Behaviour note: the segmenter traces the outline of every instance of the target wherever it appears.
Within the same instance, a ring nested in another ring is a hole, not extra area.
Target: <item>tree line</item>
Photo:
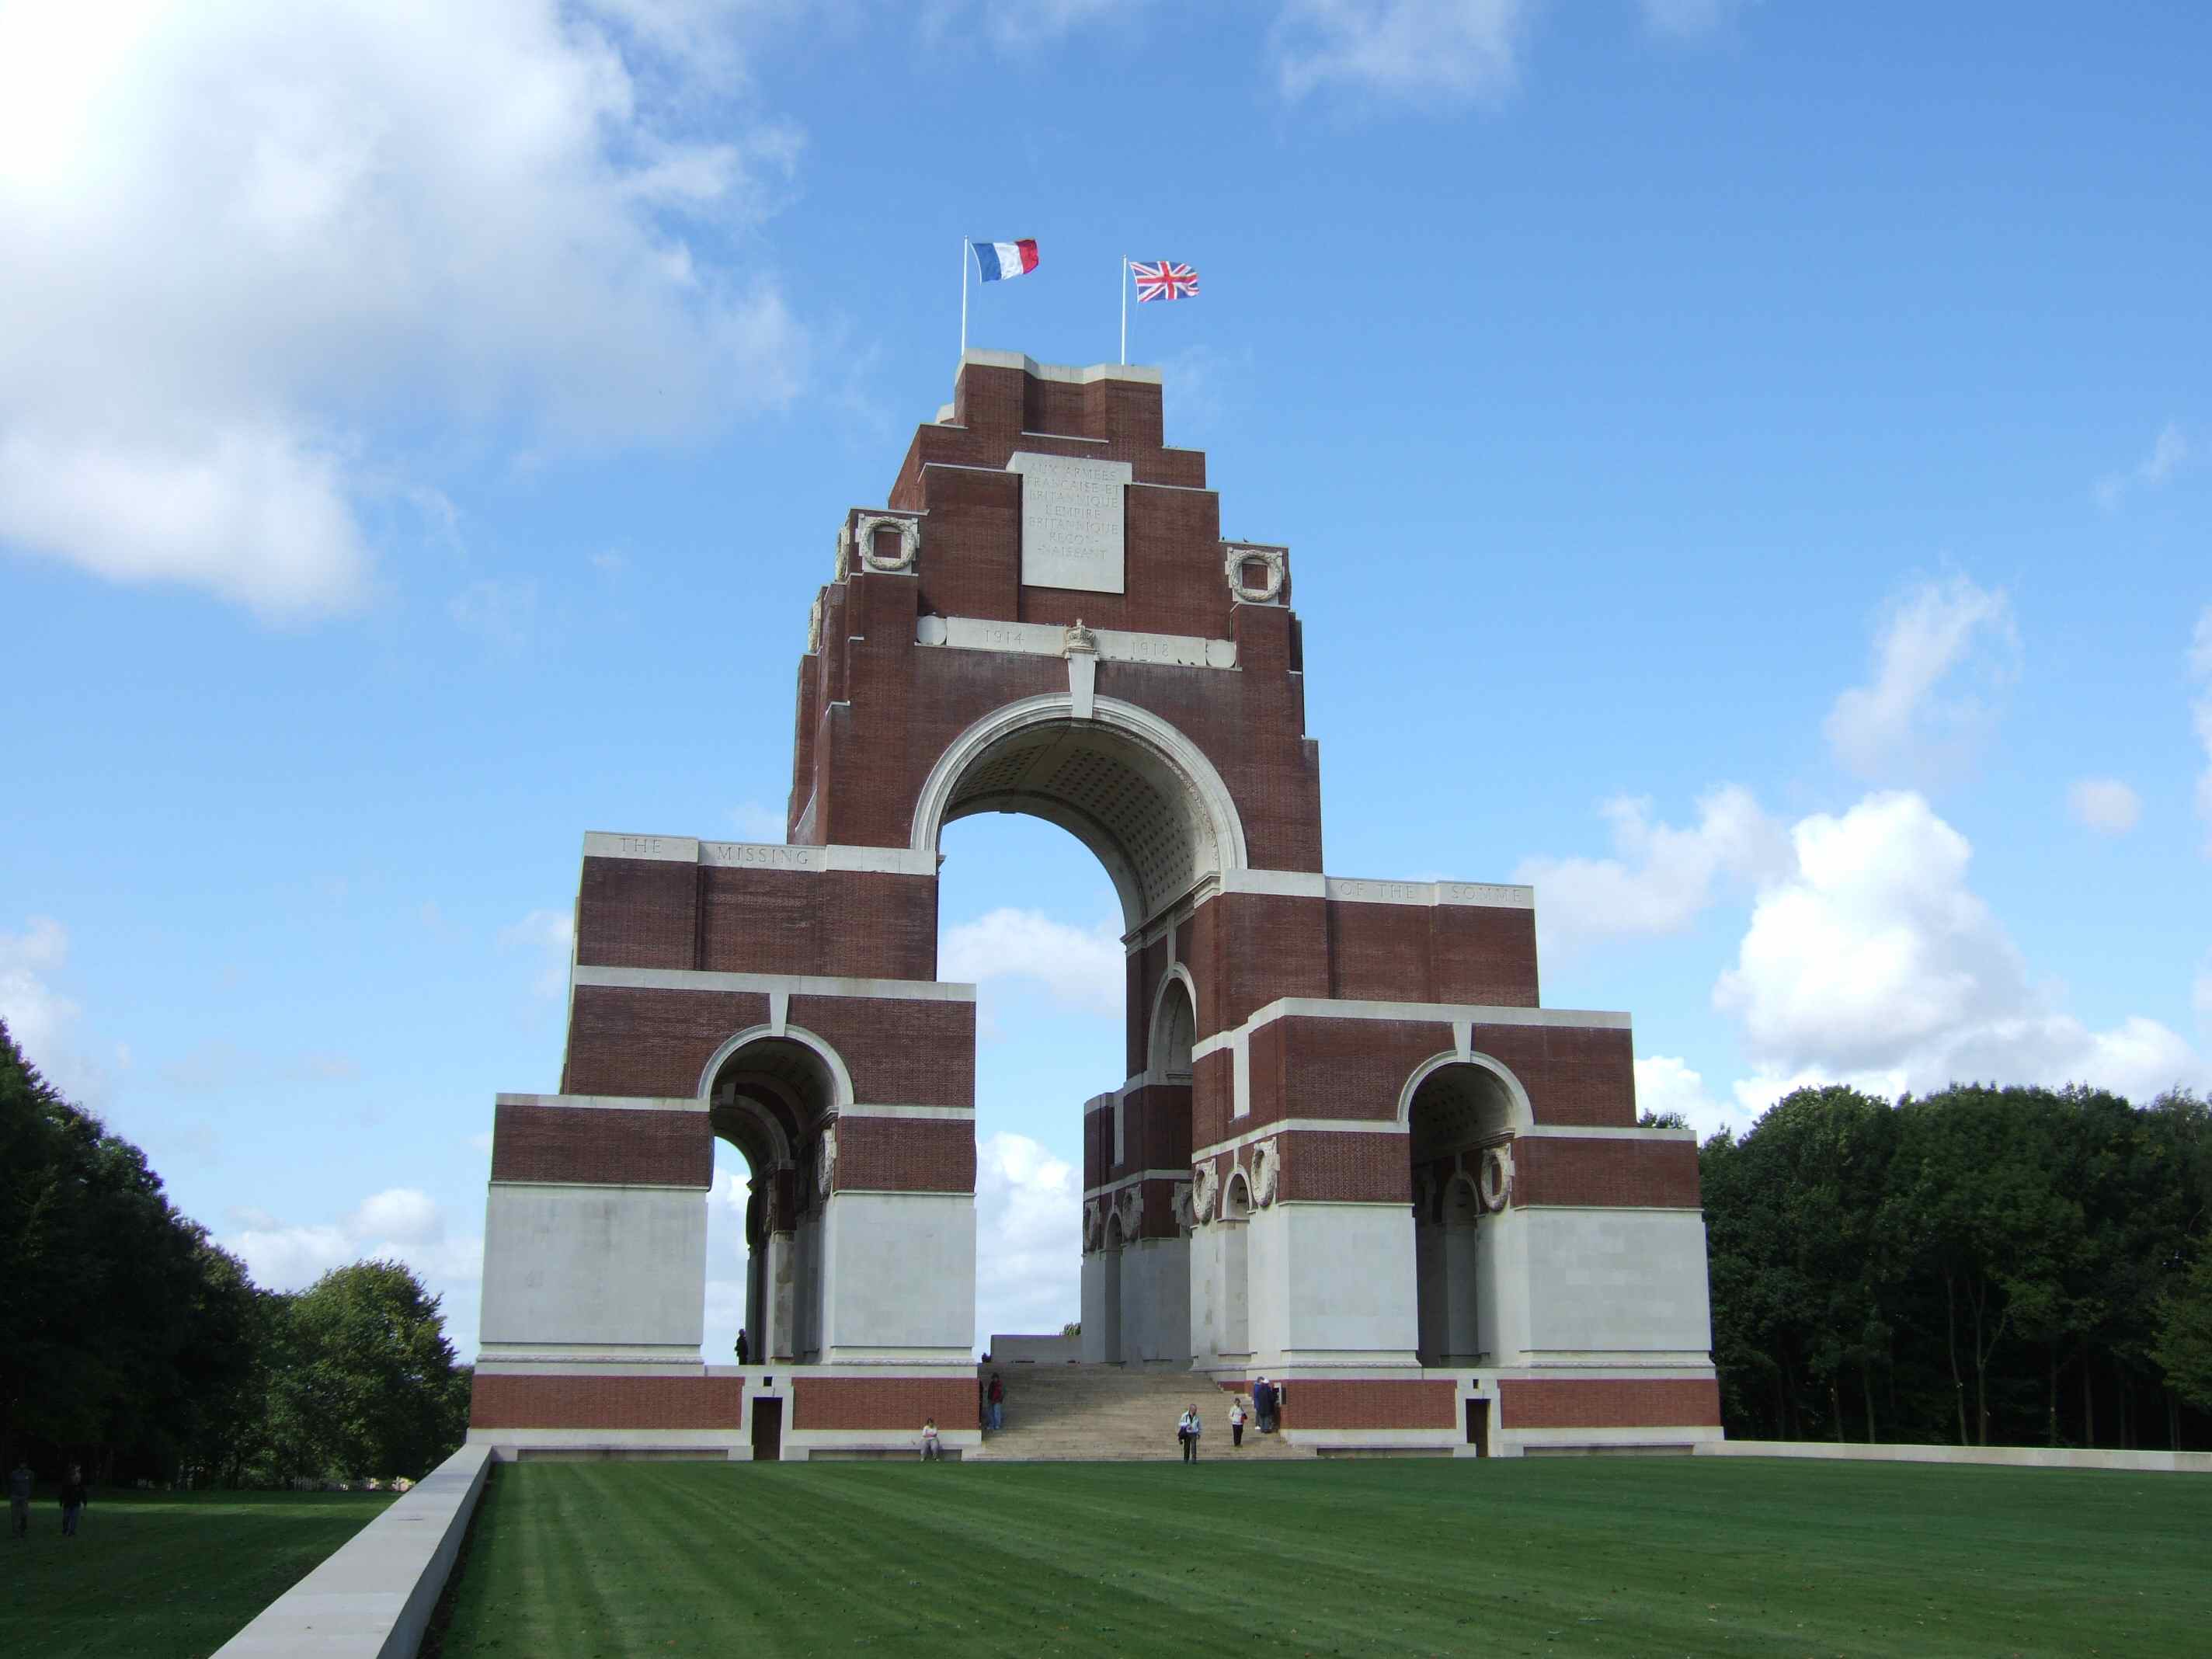
[[[2142,1107],[2102,1090],[1960,1085],[1893,1103],[1844,1086],[1802,1089],[1782,1099],[1741,1137],[1721,1132],[1700,1147],[1715,1344],[1725,1425],[1732,1437],[2154,1449],[2212,1446],[2212,1108],[2187,1092],[2170,1092]]]
[[[23,1460],[45,1474],[79,1462],[94,1481],[248,1485],[368,1477],[418,1478],[459,1444],[465,1429],[470,1371],[456,1365],[436,1298],[398,1261],[367,1261],[332,1270],[306,1291],[283,1294],[255,1285],[244,1265],[172,1206],[141,1150],[61,1095],[26,1058],[0,1020],[0,1463]]]

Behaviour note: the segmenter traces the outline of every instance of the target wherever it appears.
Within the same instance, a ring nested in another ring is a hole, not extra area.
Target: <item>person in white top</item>
[[[1228,1420],[1231,1430],[1233,1447],[1241,1447],[1242,1436],[1247,1419],[1246,1410],[1241,1397],[1233,1397],[1228,1415]]]
[[[926,1420],[921,1431],[921,1456],[923,1461],[942,1461],[943,1456],[938,1426],[932,1417]]]
[[[1184,1462],[1196,1462],[1201,1428],[1200,1414],[1194,1402],[1188,1406],[1178,1422],[1177,1437],[1182,1445]]]

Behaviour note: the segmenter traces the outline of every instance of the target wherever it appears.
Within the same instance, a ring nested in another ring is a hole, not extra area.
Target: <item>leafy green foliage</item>
[[[1740,1139],[1717,1135],[1700,1152],[1711,1254],[1716,1358],[1731,1431],[1761,1437],[1955,1441],[1964,1443],[2176,1444],[2184,1438],[2181,1352],[2160,1331],[2186,1329],[2188,1297],[2173,1290],[2181,1267],[2203,1253],[2212,1204],[2212,1115],[2193,1097],[2174,1093],[2141,1109],[2105,1091],[1963,1085],[1894,1105],[1843,1087],[1802,1090],[1782,1100]]]
[[[21,1054],[0,1023],[0,1294],[1,1458],[29,1457],[52,1474],[66,1461],[82,1462],[94,1478],[203,1476],[226,1483],[334,1474],[419,1475],[460,1442],[465,1422],[467,1374],[455,1367],[435,1301],[400,1263],[365,1263],[337,1270],[300,1297],[277,1296],[254,1287],[244,1267],[171,1206],[141,1150],[60,1096]]]

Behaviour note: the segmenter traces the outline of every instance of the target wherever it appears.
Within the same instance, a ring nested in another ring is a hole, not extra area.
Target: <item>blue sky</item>
[[[2199,9],[1646,0],[1306,0],[1199,9],[1148,4],[379,3],[0,8],[0,570],[12,780],[0,817],[0,1010],[40,1065],[147,1148],[181,1205],[286,1285],[365,1250],[398,1249],[433,1279],[471,1349],[491,1095],[556,1084],[564,924],[585,829],[773,836],[787,777],[793,667],[841,512],[883,500],[912,427],[951,395],[960,238],[1038,238],[1039,271],[972,295],[971,342],[1078,364],[1113,356],[1121,254],[1196,264],[1203,297],[1133,314],[1132,356],[1165,368],[1170,441],[1207,448],[1230,533],[1291,544],[1333,872],[1536,881],[1547,1003],[1632,1011],[1644,1103],[1735,1127],[1800,1078],[1924,1090],[1961,1075],[2157,1089],[2212,1080],[2212,18]],[[985,1332],[1073,1316],[1079,1103],[1119,1079],[1116,911],[1103,872],[1056,830],[996,817],[955,827],[943,890],[944,972],[983,978]],[[737,1257],[718,1200],[709,1342],[726,1342]]]

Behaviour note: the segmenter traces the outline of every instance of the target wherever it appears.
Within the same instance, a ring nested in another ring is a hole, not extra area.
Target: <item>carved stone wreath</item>
[[[1204,1224],[1212,1219],[1218,1191],[1218,1179],[1214,1163],[1210,1159],[1196,1166],[1192,1189],[1192,1212],[1196,1223]]]
[[[836,537],[833,582],[842,582],[847,577],[852,544],[849,523],[840,523]]]
[[[1194,1183],[1187,1181],[1176,1182],[1172,1189],[1171,1207],[1180,1232],[1190,1232],[1194,1225],[1192,1206]]]
[[[1103,1244],[1103,1219],[1099,1200],[1092,1200],[1084,1205],[1082,1224],[1083,1251],[1086,1254],[1097,1252]]]
[[[1271,1138],[1254,1146],[1250,1177],[1255,1206],[1265,1206],[1272,1203],[1276,1196],[1281,1166],[1281,1152],[1277,1139]]]
[[[1283,548],[1237,543],[1224,543],[1224,574],[1234,597],[1252,603],[1273,603],[1280,599],[1286,580],[1286,553]],[[1245,574],[1246,563],[1256,561],[1265,565],[1267,574],[1257,586],[1246,582]]]
[[[854,531],[865,568],[870,571],[898,572],[912,569],[918,556],[921,538],[919,520],[882,514],[861,514]],[[877,551],[876,532],[884,529],[896,530],[900,537],[897,555],[886,558]]]
[[[1504,1209],[1510,1203],[1513,1177],[1513,1163],[1510,1148],[1492,1147],[1483,1152],[1479,1182],[1479,1191],[1483,1209],[1493,1212]]]
[[[1140,1187],[1133,1185],[1124,1189],[1120,1195],[1119,1203],[1125,1244],[1133,1243],[1139,1235],[1143,1209],[1143,1195]]]
[[[817,1188],[822,1194],[828,1195],[833,1188],[838,1149],[836,1128],[834,1125],[823,1132],[817,1161]]]
[[[807,651],[808,654],[816,654],[820,651],[824,605],[823,598],[818,594],[811,605],[808,626]]]

